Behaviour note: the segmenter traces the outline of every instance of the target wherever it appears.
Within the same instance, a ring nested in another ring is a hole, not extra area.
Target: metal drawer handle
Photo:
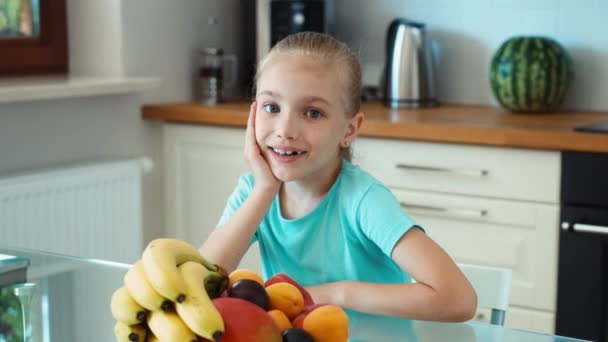
[[[574,223],[572,225],[568,222],[562,222],[561,226],[563,230],[568,230],[571,225],[573,232],[577,232],[592,233],[599,234],[608,235],[608,226],[592,225],[588,224]]]
[[[448,168],[436,167],[415,165],[409,164],[404,164],[400,163],[396,165],[397,168],[405,170],[411,170],[432,172],[453,174],[470,176],[479,177],[484,177],[489,175],[489,171],[484,169],[470,169]]]
[[[401,207],[406,208],[404,209],[415,211],[430,212],[443,215],[453,216],[467,218],[473,218],[480,219],[486,217],[488,213],[488,211],[484,209],[480,210],[472,209],[450,208],[443,207],[433,206],[400,202]]]

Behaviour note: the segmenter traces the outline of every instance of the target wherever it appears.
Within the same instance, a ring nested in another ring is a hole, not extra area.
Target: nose
[[[299,133],[299,127],[297,121],[297,114],[290,112],[284,112],[282,116],[281,114],[276,122],[275,131],[278,137],[285,139],[293,140],[297,138]]]

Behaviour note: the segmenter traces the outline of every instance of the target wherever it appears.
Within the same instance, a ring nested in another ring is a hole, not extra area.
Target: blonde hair
[[[355,114],[359,112],[361,104],[361,79],[362,75],[361,66],[358,58],[352,50],[344,43],[327,34],[315,32],[300,32],[288,36],[278,42],[270,51],[259,63],[256,72],[254,81],[252,94],[256,95],[256,89],[259,79],[265,68],[275,57],[285,54],[295,54],[309,57],[322,62],[332,63],[338,66],[345,68],[346,70],[333,69],[338,72],[338,76],[343,86],[343,99],[346,117],[352,118]],[[346,147],[340,147],[340,156],[349,161],[352,159],[352,152],[350,146]]]

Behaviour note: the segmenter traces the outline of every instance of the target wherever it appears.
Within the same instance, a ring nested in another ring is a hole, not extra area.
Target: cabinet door
[[[245,130],[239,129],[166,124],[164,130],[165,164],[166,231],[171,236],[185,240],[197,246],[201,245],[215,228],[229,196],[237,185],[238,177],[248,170],[243,157],[243,147]],[[247,253],[239,266],[253,269],[261,272],[261,265],[257,243]]]
[[[511,327],[520,329],[536,331],[541,333],[554,334],[555,330],[554,324],[555,320],[555,314],[551,312],[547,312],[517,307],[509,307],[508,311],[505,318],[505,325]]]

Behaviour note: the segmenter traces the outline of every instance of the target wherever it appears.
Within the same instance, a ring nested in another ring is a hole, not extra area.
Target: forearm
[[[460,293],[455,289],[446,288],[440,291],[422,283],[400,284],[382,284],[352,281],[345,281],[321,285],[329,287],[319,292],[328,294],[328,297],[321,298],[322,302],[327,301],[347,309],[369,313],[400,317],[419,320],[425,320],[455,322],[464,321],[471,318],[470,307],[475,305],[476,299],[469,296],[465,293]]]
[[[242,257],[247,250],[252,237],[269,208],[276,193],[270,190],[263,189],[255,187],[240,207],[226,223],[224,226],[213,231],[200,249],[200,253],[206,258],[215,263],[220,265],[230,272],[237,267]]]

